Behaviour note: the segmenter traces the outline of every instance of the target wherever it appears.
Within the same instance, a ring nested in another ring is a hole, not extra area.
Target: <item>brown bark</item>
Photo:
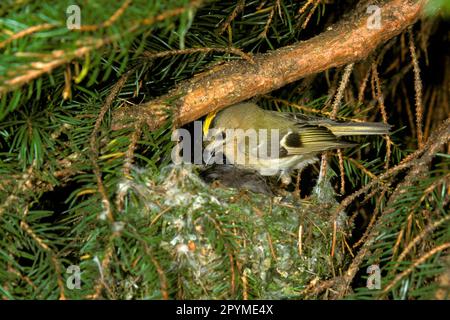
[[[309,75],[364,59],[378,46],[397,35],[418,19],[427,0],[392,0],[378,5],[381,9],[381,27],[377,29],[367,28],[369,15],[366,11],[368,4],[360,5],[341,22],[331,27],[325,32],[311,39],[264,54],[255,55],[253,63],[241,60],[226,63],[216,71],[209,72],[182,83],[166,95],[159,98],[137,106],[129,106],[121,108],[115,113],[113,129],[117,129],[129,125],[129,121],[146,121],[152,129],[158,127],[169,118],[166,110],[170,110],[166,101],[171,101],[170,105],[176,108],[174,118],[176,126],[185,124],[197,119],[211,112],[245,100],[257,95],[264,94]]]

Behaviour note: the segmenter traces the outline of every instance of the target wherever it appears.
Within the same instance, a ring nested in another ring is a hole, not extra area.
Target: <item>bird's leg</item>
[[[294,197],[300,199],[300,192],[301,194],[300,185],[302,169],[298,169],[300,170],[297,170],[297,176],[296,180],[295,189],[293,193]]]
[[[291,182],[292,181],[290,173],[287,171],[282,171],[280,175],[280,179],[282,186],[283,187],[287,187]]]

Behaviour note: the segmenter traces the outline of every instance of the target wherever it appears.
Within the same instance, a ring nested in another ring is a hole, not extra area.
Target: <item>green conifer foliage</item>
[[[359,1],[232,0],[228,1],[211,0],[35,1],[1,0],[0,7],[0,299],[429,299],[448,299],[450,262],[449,167],[450,112],[449,105],[450,61],[448,52],[448,6],[445,1],[430,0],[421,19],[385,42],[363,60],[307,76],[264,94],[249,94],[263,108],[345,120],[383,121],[393,125],[392,135],[380,137],[355,137],[358,147],[329,152],[321,161],[293,176],[293,184],[283,191],[275,178],[270,181],[274,196],[208,184],[199,177],[200,165],[174,165],[170,157],[175,144],[171,138],[179,116],[177,88],[186,81],[200,81],[211,72],[221,76],[229,61],[240,60],[251,69],[256,57],[334,29],[334,23],[348,19],[352,13],[367,14]],[[130,126],[115,128],[116,112],[138,106],[163,96],[166,108],[154,111],[155,118],[163,114],[169,119],[159,126],[137,121]],[[366,272],[371,265],[380,268],[380,288],[373,290],[365,286],[374,276]]]

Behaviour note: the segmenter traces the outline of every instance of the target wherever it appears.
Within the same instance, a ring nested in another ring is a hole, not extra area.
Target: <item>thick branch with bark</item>
[[[427,0],[392,0],[379,5],[381,16],[379,28],[372,28],[368,20],[370,15],[366,13],[368,4],[360,5],[342,21],[331,27],[325,32],[311,39],[264,54],[255,55],[253,63],[241,60],[226,63],[218,70],[184,82],[167,94],[159,98],[137,106],[128,106],[118,109],[115,114],[113,128],[118,129],[137,121],[147,122],[151,128],[157,128],[168,119],[167,109],[176,111],[174,120],[177,126],[191,122],[211,112],[248,99],[257,95],[265,94],[309,75],[324,71],[334,67],[338,67],[364,59],[380,45],[399,34],[409,26],[417,21]],[[166,102],[171,101],[170,105]]]

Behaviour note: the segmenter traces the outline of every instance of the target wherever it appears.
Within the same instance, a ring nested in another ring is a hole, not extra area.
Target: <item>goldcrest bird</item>
[[[292,170],[301,169],[308,165],[318,161],[317,154],[326,150],[350,147],[356,144],[339,139],[344,136],[361,135],[381,135],[389,133],[390,125],[384,123],[362,122],[339,122],[328,119],[311,117],[299,114],[264,110],[254,103],[241,103],[229,107],[218,112],[209,114],[206,118],[203,125],[203,132],[205,139],[210,141],[206,148],[210,155],[206,161],[208,165],[215,154],[222,153],[228,162],[239,168],[256,170],[266,177],[279,174],[283,184],[289,184]]]

